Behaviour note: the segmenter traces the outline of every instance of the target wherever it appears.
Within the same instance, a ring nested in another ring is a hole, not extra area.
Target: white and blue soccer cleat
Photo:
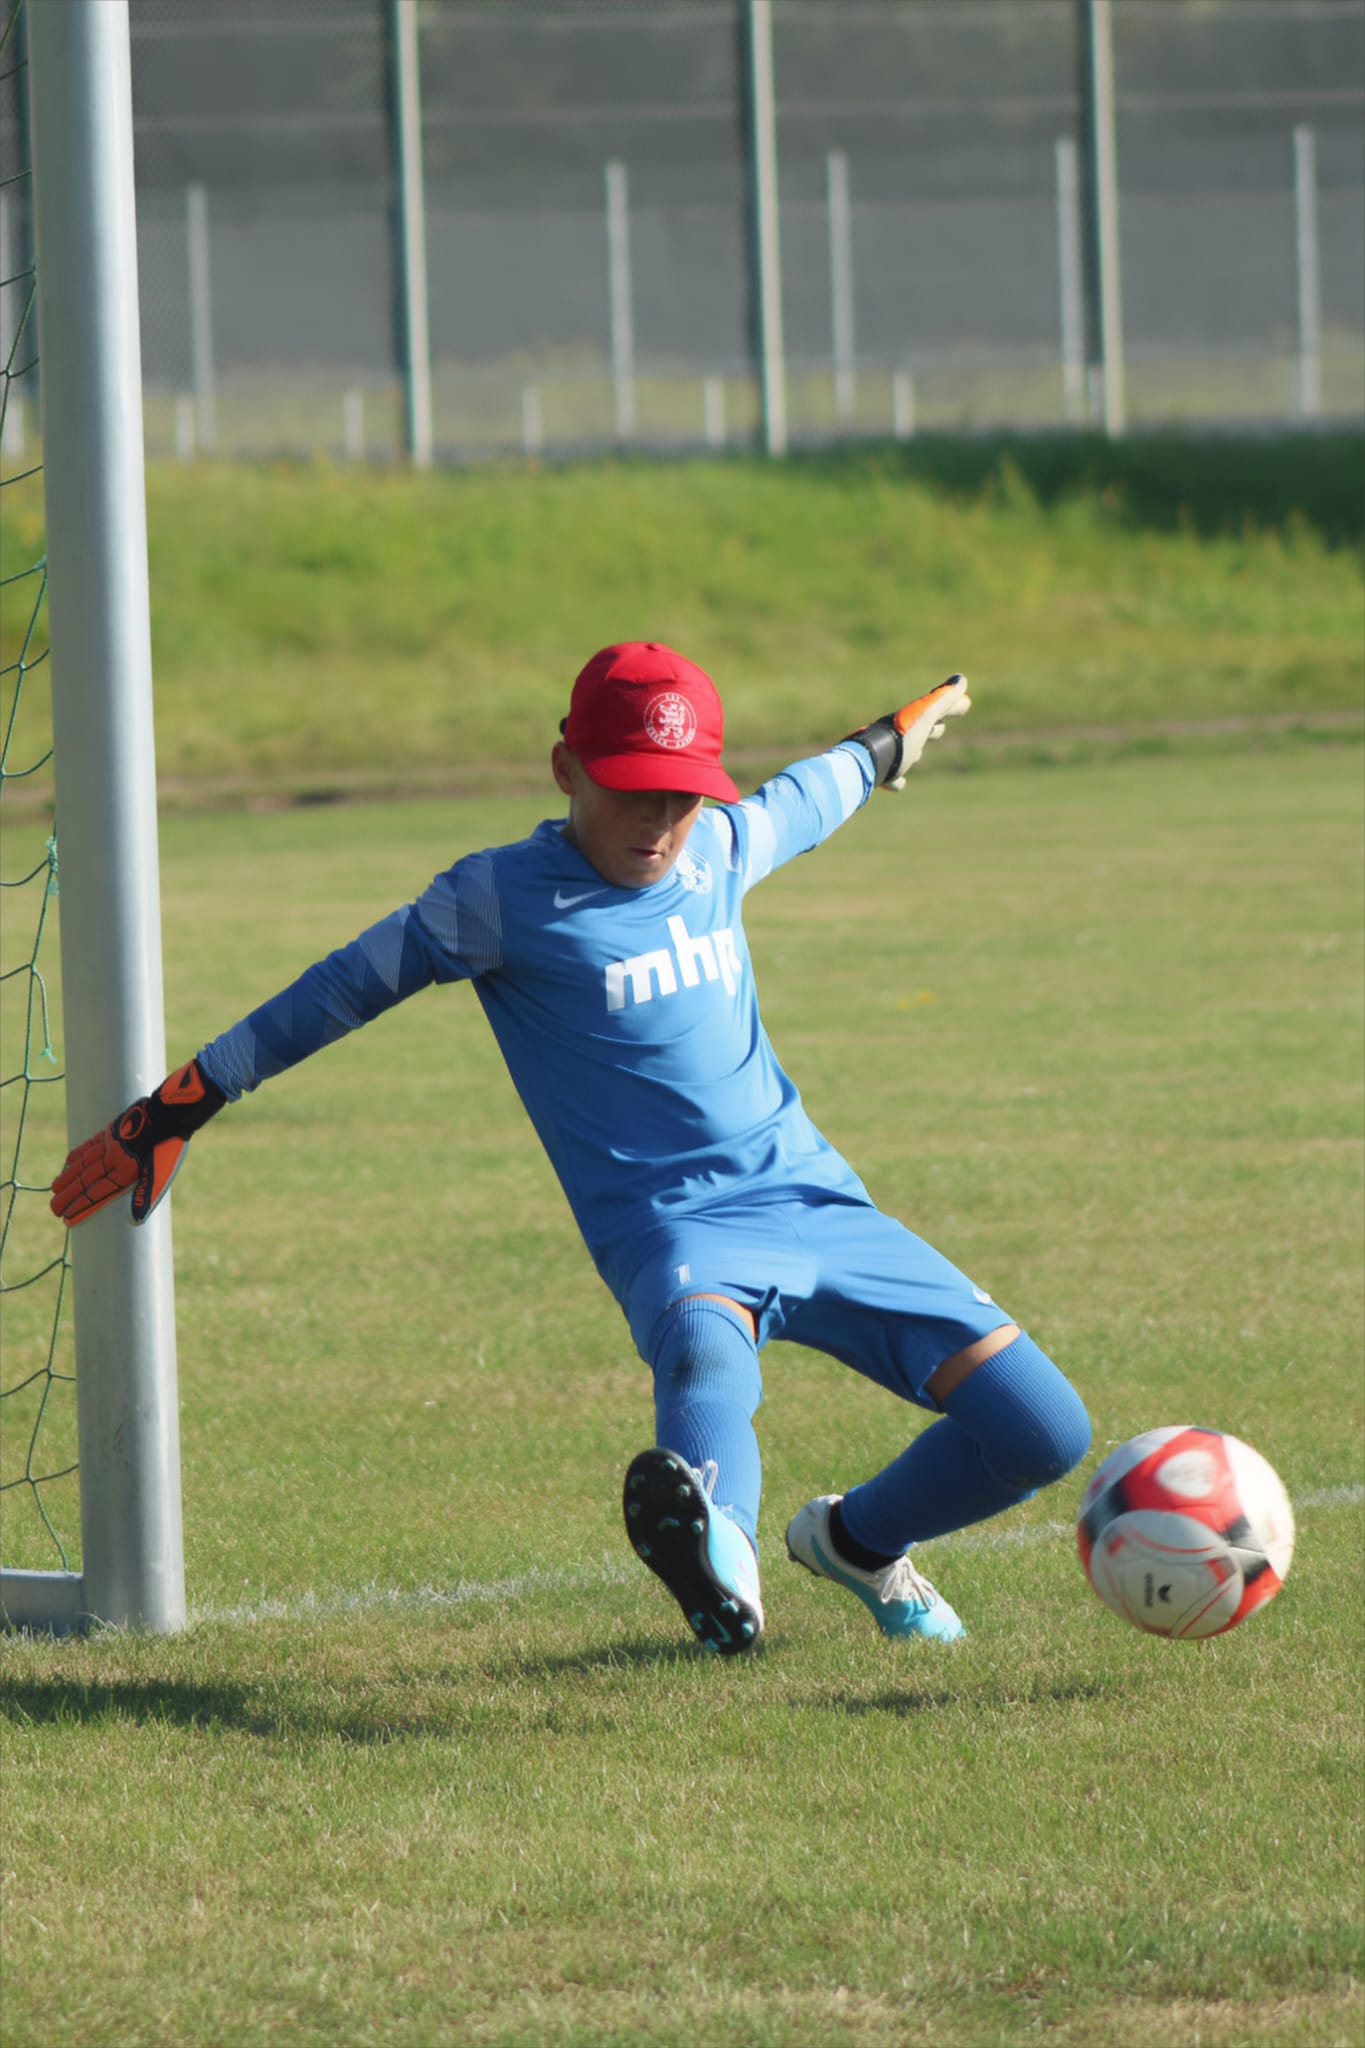
[[[628,1467],[622,1496],[627,1535],[638,1556],[663,1580],[705,1650],[730,1656],[751,1648],[763,1633],[764,1619],[756,1554],[746,1534],[712,1498],[717,1468],[710,1463],[704,1475],[695,1471],[682,1457],[661,1447],[641,1452]]]
[[[787,1528],[786,1543],[789,1558],[815,1575],[844,1586],[867,1606],[881,1631],[890,1638],[920,1637],[952,1642],[966,1633],[959,1616],[904,1555],[879,1570],[865,1570],[845,1561],[836,1550],[830,1534],[830,1511],[842,1496],[832,1495],[815,1498],[800,1509]]]

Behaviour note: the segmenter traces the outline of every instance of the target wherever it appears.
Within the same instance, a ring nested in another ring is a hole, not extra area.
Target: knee
[[[1047,1391],[1047,1398],[1018,1418],[1008,1440],[990,1459],[1000,1477],[1009,1484],[1031,1493],[1057,1482],[1078,1465],[1087,1454],[1091,1441],[1091,1421],[1082,1399],[1059,1372]]]
[[[1081,1397],[1044,1352],[1025,1334],[1020,1335],[966,1378],[944,1404],[948,1413],[976,1439],[984,1462],[999,1482],[1023,1495],[1054,1483],[1081,1462],[1091,1446],[1091,1422]]]
[[[675,1402],[717,1399],[743,1402],[752,1414],[762,1399],[761,1372],[754,1338],[733,1310],[712,1297],[689,1297],[665,1310],[652,1332],[649,1359],[654,1375],[656,1395]]]
[[[1058,1374],[1059,1385],[1052,1389],[1046,1409],[1031,1421],[1025,1459],[1034,1474],[1031,1484],[1039,1487],[1052,1484],[1077,1467],[1088,1453],[1092,1438],[1091,1420],[1083,1402],[1070,1383]]]

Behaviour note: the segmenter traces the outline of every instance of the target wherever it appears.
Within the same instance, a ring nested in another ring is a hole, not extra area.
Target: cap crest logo
[[[665,692],[653,697],[645,707],[644,725],[647,736],[655,745],[674,751],[684,750],[691,746],[697,734],[697,720],[693,708],[686,698],[677,692]]]

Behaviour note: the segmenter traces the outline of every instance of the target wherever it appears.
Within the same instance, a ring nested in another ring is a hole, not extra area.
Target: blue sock
[[[717,1301],[693,1297],[671,1306],[658,1321],[651,1336],[657,1444],[678,1454],[699,1472],[713,1460],[719,1470],[712,1497],[718,1506],[724,1506],[755,1544],[761,1488],[761,1460],[752,1418],[762,1398],[762,1379],[754,1340],[734,1312]]]
[[[854,1541],[884,1556],[896,1556],[909,1545],[991,1517],[1066,1474],[1083,1458],[1090,1444],[1090,1422],[1082,1401],[1060,1371],[1027,1335],[1022,1334],[971,1373],[945,1401],[945,1415],[925,1430],[884,1470],[843,1497],[841,1512]]]

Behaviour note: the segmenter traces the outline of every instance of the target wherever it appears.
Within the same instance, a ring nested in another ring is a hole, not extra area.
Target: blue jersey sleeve
[[[794,856],[812,850],[863,806],[875,785],[875,771],[866,747],[842,743],[830,751],[790,765],[736,805],[712,808],[703,814],[726,848],[728,864],[739,871],[745,892]]]
[[[490,865],[484,856],[472,856],[442,876],[413,904],[398,909],[309,968],[296,981],[202,1048],[197,1057],[203,1070],[232,1101],[433,983],[468,979],[498,964],[499,922]]]

